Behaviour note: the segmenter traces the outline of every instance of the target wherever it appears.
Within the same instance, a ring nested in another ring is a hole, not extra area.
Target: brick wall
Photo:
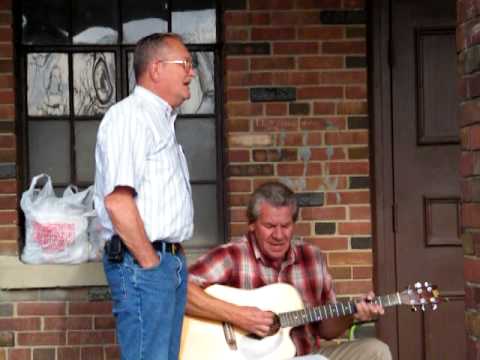
[[[457,47],[459,62],[459,93],[461,102],[458,114],[461,130],[462,153],[460,163],[460,168],[462,179],[462,223],[465,260],[464,264],[466,285],[466,308],[465,319],[467,335],[467,359],[480,359],[480,314],[477,307],[480,302],[480,110],[478,97],[480,93],[480,32],[480,1],[468,0],[457,0]]]
[[[238,237],[246,231],[245,204],[251,191],[262,182],[278,178],[298,192],[302,207],[296,233],[325,250],[328,255],[328,263],[335,280],[338,293],[344,295],[358,295],[372,288],[372,265],[370,212],[368,127],[365,11],[363,0],[318,0],[251,1],[229,1],[224,15],[226,84],[225,97],[227,160],[227,186],[230,217],[230,237]]]

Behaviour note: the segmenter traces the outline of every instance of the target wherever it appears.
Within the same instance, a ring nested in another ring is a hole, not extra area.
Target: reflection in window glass
[[[182,144],[187,160],[191,181],[208,180],[215,181],[216,177],[216,158],[215,135],[215,119],[178,119],[175,123],[178,142]]]
[[[168,32],[168,16],[166,0],[158,0],[154,1],[146,0],[122,0],[122,7],[123,37],[123,43],[133,44],[145,36],[159,32]]]
[[[78,44],[113,44],[117,42],[118,34],[116,29],[118,21],[118,15],[117,0],[83,0],[73,2],[73,13],[72,17],[73,23],[73,43]]]
[[[105,113],[108,108],[115,103],[116,99],[115,68],[115,57],[113,53],[83,53],[79,54],[74,54],[73,61],[74,83],[74,107],[76,115],[95,115]]]
[[[24,44],[33,44],[37,45],[44,44],[64,44],[69,42],[69,7],[64,0],[24,0],[22,3],[22,40]]]
[[[135,86],[136,82],[134,71],[134,64],[133,66],[134,60],[134,53],[129,51],[128,55],[127,64],[128,70],[127,68],[128,73],[127,78],[128,76],[128,93],[130,94],[132,93]]]
[[[172,31],[181,34],[186,43],[216,43],[216,21],[215,0],[181,0],[172,2]]]
[[[31,177],[42,173],[46,173],[51,176],[54,183],[69,183],[70,179],[70,138],[69,125],[67,121],[33,121],[29,123],[29,176]]]
[[[94,152],[96,141],[96,136],[99,123],[98,121],[84,121],[75,123],[75,146],[76,150],[75,154],[76,158],[76,168],[77,178],[79,182],[94,183],[95,160]]]
[[[192,240],[184,243],[187,249],[204,248],[218,245],[218,240],[220,237],[218,233],[218,213],[217,208],[216,185],[212,184],[208,185],[192,185],[192,194],[194,206],[194,232]]]
[[[68,63],[68,58],[67,54],[55,53],[31,53],[27,55],[27,81],[28,85],[27,94],[27,113],[31,116],[60,115],[69,115],[69,89],[68,84],[69,80]]]
[[[179,109],[179,114],[213,114],[215,110],[215,96],[214,73],[214,56],[212,52],[193,52],[192,55],[196,76],[192,80],[190,84],[190,99],[184,102]]]

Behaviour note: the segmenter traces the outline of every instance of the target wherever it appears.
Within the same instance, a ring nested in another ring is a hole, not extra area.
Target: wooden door
[[[390,4],[390,22],[391,26],[389,62],[390,81],[391,137],[385,141],[391,148],[391,177],[384,181],[390,181],[392,207],[391,238],[384,239],[391,247],[391,259],[395,263],[377,267],[376,271],[395,271],[389,278],[395,288],[400,290],[408,284],[427,280],[438,285],[442,295],[448,297],[451,301],[441,304],[436,312],[414,313],[406,307],[398,308],[392,322],[386,325],[388,331],[395,336],[393,343],[394,357],[403,360],[465,359],[465,349],[463,254],[460,239],[460,178],[458,169],[460,156],[459,131],[456,119],[457,105],[455,26],[456,0],[392,0]]]

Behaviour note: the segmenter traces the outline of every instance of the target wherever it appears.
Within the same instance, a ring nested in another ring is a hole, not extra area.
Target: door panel
[[[463,268],[463,254],[460,241],[460,180],[458,166],[460,157],[459,132],[456,120],[457,98],[456,91],[455,0],[404,0],[392,2],[392,102],[393,192],[395,207],[395,258],[398,290],[417,281],[430,281],[438,286],[442,295],[450,296],[454,301],[440,305],[436,312],[422,314],[411,312],[403,307],[398,309],[398,336],[399,358],[407,360],[461,359],[465,358],[463,302],[464,291]]]

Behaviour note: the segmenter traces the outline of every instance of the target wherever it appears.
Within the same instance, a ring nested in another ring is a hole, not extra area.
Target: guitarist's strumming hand
[[[241,311],[241,315],[238,320],[237,325],[238,326],[248,333],[253,334],[261,338],[267,336],[272,335],[278,331],[279,327],[279,323],[276,314],[270,311],[264,311],[256,307],[244,306],[239,307]]]
[[[377,319],[379,315],[383,315],[385,312],[383,307],[379,304],[373,303],[372,301],[375,297],[374,292],[369,292],[365,298],[361,301],[356,303],[356,312],[353,316],[355,320],[360,321],[368,321]]]

